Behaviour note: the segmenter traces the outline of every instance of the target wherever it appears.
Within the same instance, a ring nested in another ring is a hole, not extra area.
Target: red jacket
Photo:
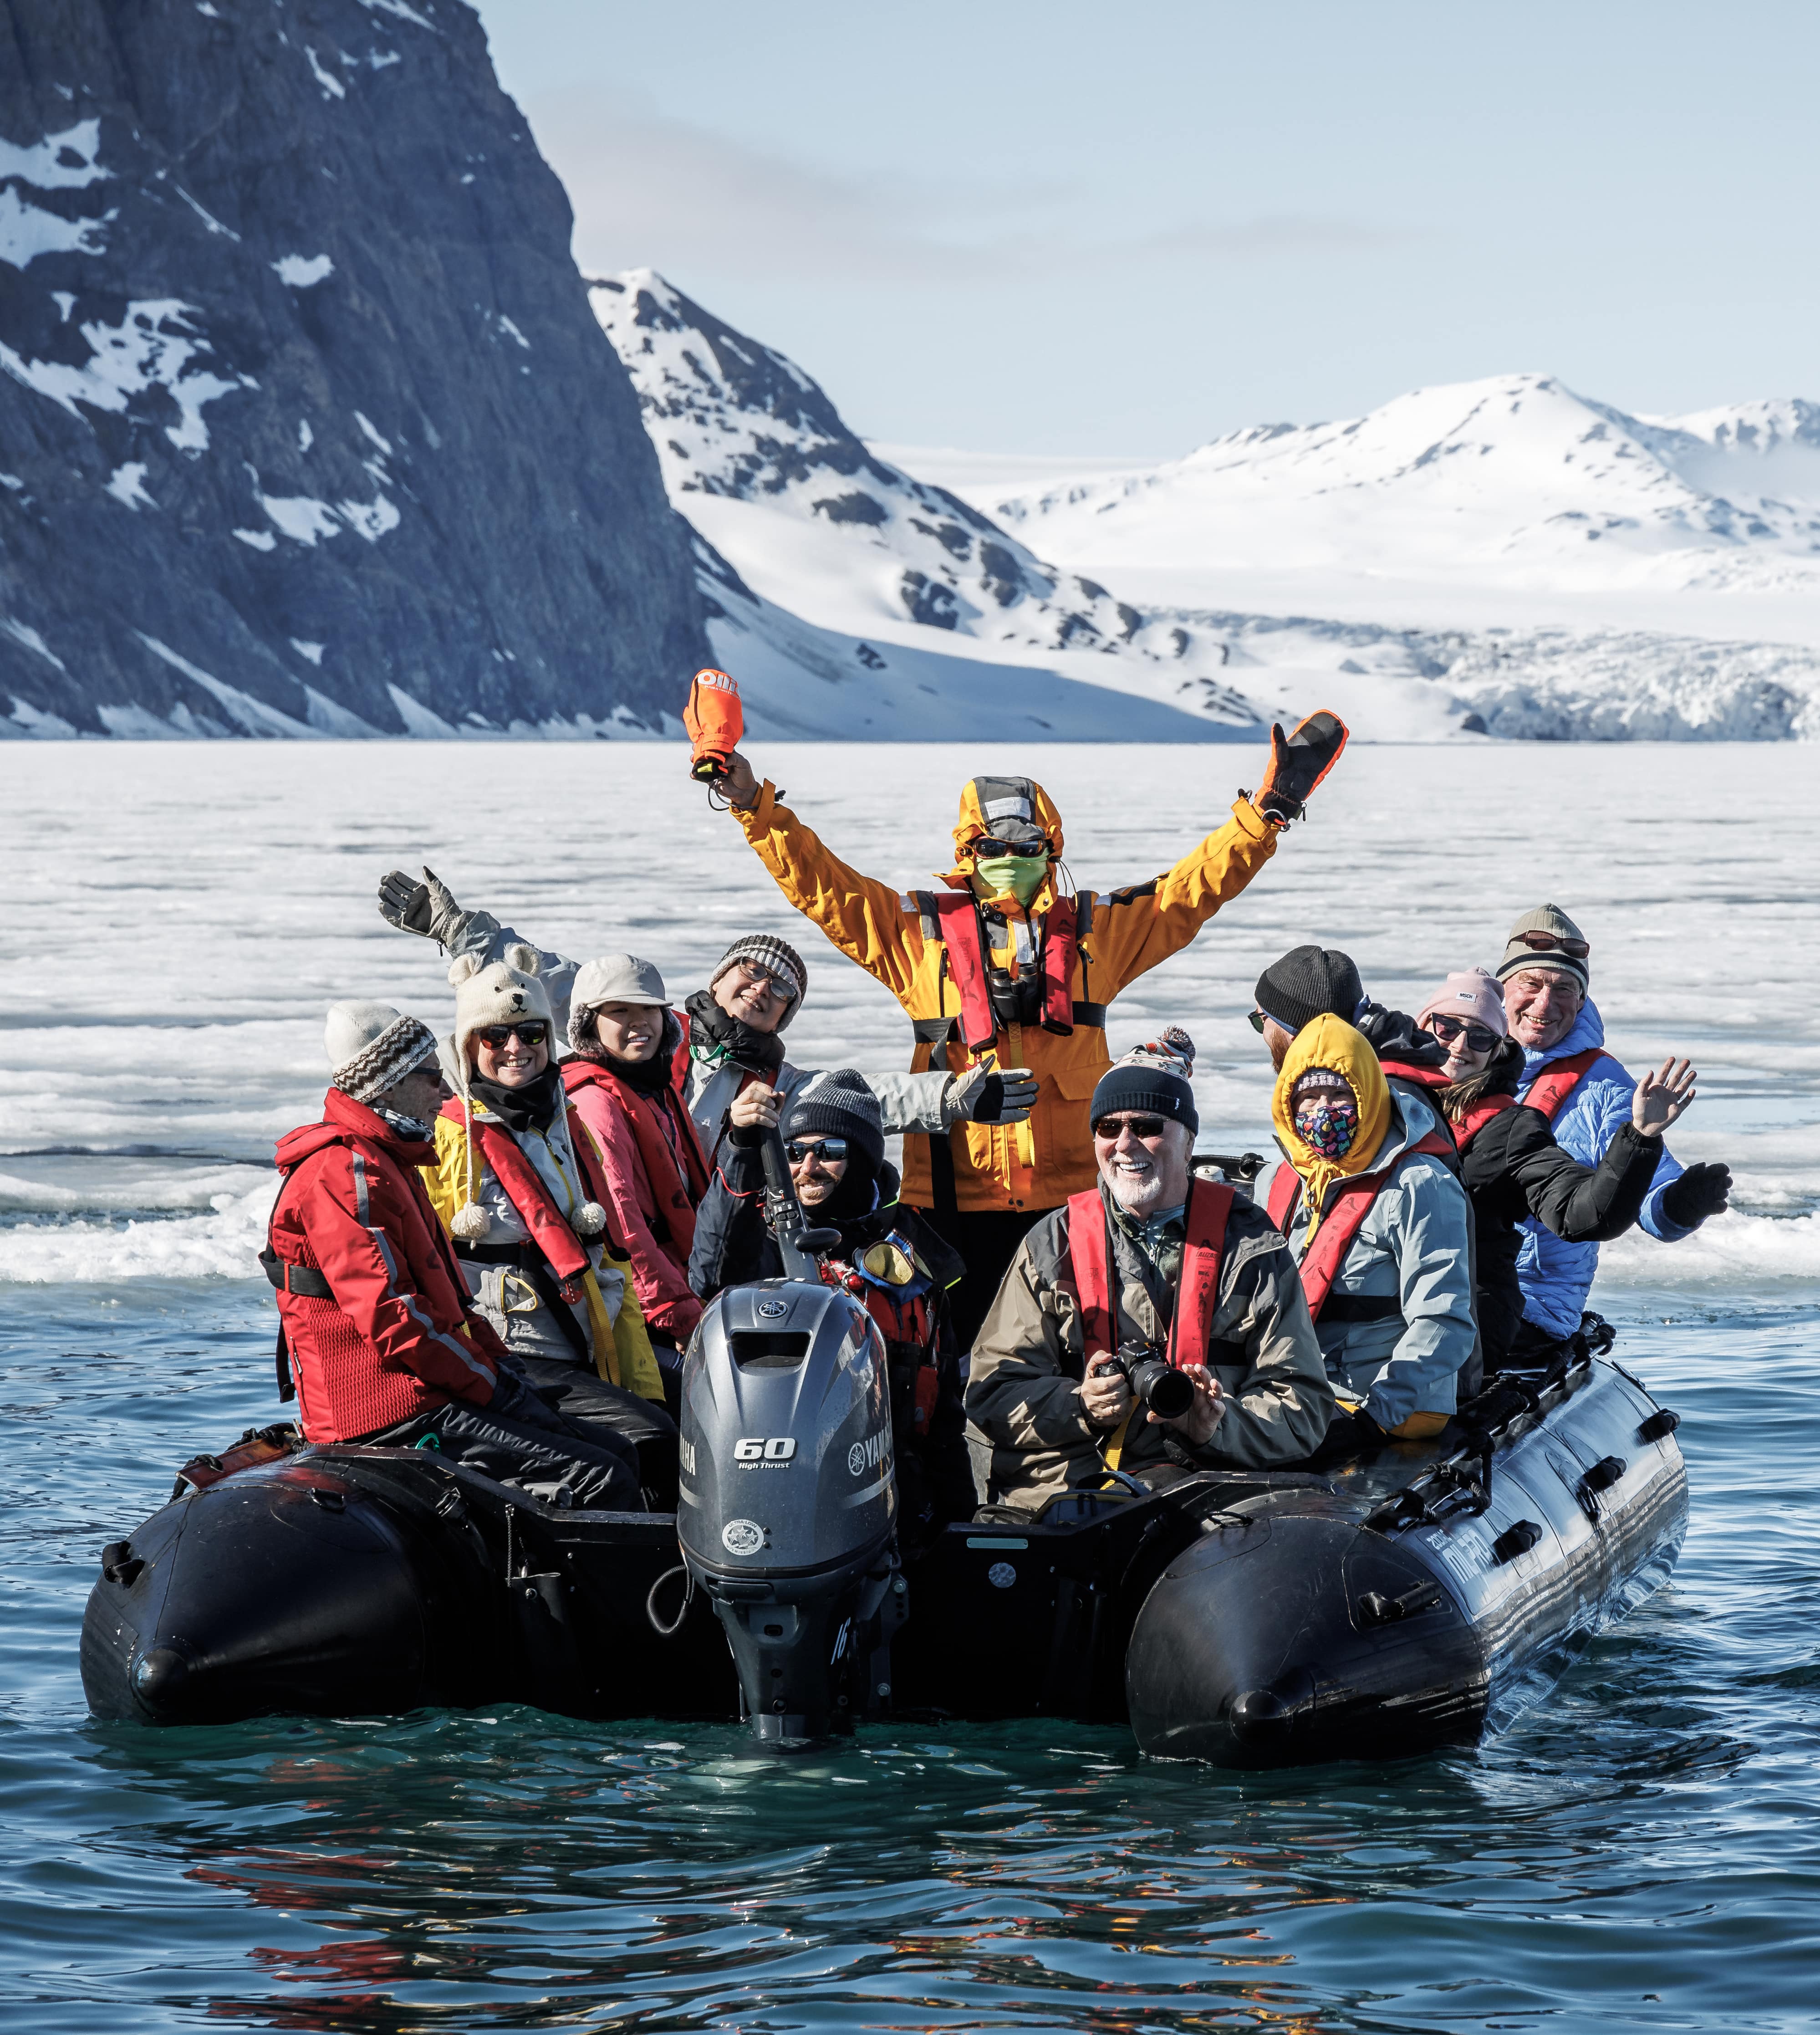
[[[653,1093],[640,1093],[599,1063],[577,1057],[563,1063],[563,1078],[570,1104],[594,1136],[603,1157],[616,1229],[625,1242],[641,1307],[649,1326],[662,1330],[682,1347],[701,1318],[701,1304],[690,1288],[687,1275],[697,1208],[706,1191],[708,1175],[685,1097],[676,1081]]]
[[[286,1263],[319,1270],[333,1291],[333,1300],[280,1291],[277,1300],[297,1388],[300,1422],[307,1440],[321,1443],[353,1439],[460,1398],[483,1407],[494,1391],[494,1362],[505,1353],[492,1328],[475,1311],[461,1267],[431,1209],[416,1168],[435,1161],[434,1145],[401,1139],[372,1111],[332,1087],[326,1094],[323,1122],[292,1130],[276,1145],[276,1162],[283,1179],[270,1222],[270,1246]]]

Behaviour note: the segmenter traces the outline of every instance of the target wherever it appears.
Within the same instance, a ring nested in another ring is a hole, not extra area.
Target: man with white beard
[[[965,1401],[977,1461],[989,1458],[986,1497],[1033,1510],[1056,1492],[1101,1486],[1115,1471],[1157,1484],[1201,1467],[1269,1467],[1305,1459],[1322,1442],[1335,1405],[1291,1249],[1265,1213],[1223,1185],[1191,1177],[1189,1160],[1198,1123],[1190,1083],[1194,1047],[1186,1034],[1173,1029],[1106,1070],[1091,1097],[1090,1120],[1099,1182],[1040,1221],[1021,1243],[975,1343]]]

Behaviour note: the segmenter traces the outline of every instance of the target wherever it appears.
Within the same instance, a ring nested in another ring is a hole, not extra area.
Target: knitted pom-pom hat
[[[346,1000],[333,1004],[327,1013],[324,1043],[333,1085],[357,1103],[369,1104],[420,1064],[437,1059],[437,1045],[434,1035],[421,1021],[376,1001]]]
[[[459,956],[448,970],[448,979],[456,990],[456,1018],[453,1043],[464,1114],[467,1156],[466,1201],[450,1221],[451,1234],[463,1242],[483,1239],[491,1226],[489,1214],[475,1199],[475,1152],[471,1083],[474,1070],[471,1044],[474,1034],[490,1026],[541,1021],[547,1028],[547,1041],[554,1058],[555,1034],[547,990],[539,977],[537,952],[526,945],[508,946],[502,961],[487,965],[473,955]],[[600,1204],[589,1200],[577,1209],[570,1221],[577,1236],[585,1238],[598,1236],[607,1226],[607,1215]]]
[[[777,935],[758,933],[742,937],[730,946],[714,968],[709,986],[711,991],[725,973],[739,961],[748,958],[768,970],[790,995],[790,1000],[775,1029],[780,1033],[788,1026],[801,1006],[807,985],[807,968],[797,950]]]
[[[1185,1124],[1192,1137],[1199,1129],[1191,1082],[1196,1049],[1190,1036],[1179,1027],[1170,1027],[1156,1040],[1146,1043],[1128,1053],[1100,1076],[1089,1103],[1089,1123],[1095,1124],[1105,1116],[1120,1112],[1150,1112]]]

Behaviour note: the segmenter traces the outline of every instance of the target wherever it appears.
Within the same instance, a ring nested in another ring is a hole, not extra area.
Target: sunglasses
[[[787,1159],[793,1166],[813,1156],[824,1160],[844,1160],[848,1155],[848,1140],[840,1137],[827,1137],[813,1142],[791,1141],[785,1145]]]
[[[1499,1042],[1500,1035],[1478,1023],[1435,1013],[1428,1018],[1425,1029],[1443,1044],[1452,1044],[1464,1033],[1467,1045],[1475,1051],[1489,1051]]]
[[[1122,1130],[1128,1128],[1133,1135],[1141,1141],[1153,1141],[1161,1135],[1168,1120],[1160,1115],[1133,1115],[1121,1117],[1108,1116],[1096,1121],[1091,1127],[1095,1136],[1116,1141]]]
[[[1262,1012],[1255,1009],[1248,1014],[1248,1021],[1255,1033],[1262,1035],[1268,1021]]]
[[[1530,931],[1511,935],[1512,942],[1520,943],[1537,953],[1559,953],[1574,959],[1585,960],[1589,957],[1589,943],[1583,940],[1559,939],[1550,934],[1539,931]]]
[[[540,1022],[513,1025],[492,1025],[479,1029],[474,1036],[491,1048],[498,1049],[515,1037],[527,1048],[534,1049],[546,1044],[549,1034],[549,1025]]]

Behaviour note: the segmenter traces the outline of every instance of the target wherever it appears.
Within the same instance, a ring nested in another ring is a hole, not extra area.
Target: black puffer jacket
[[[1623,1126],[1596,1170],[1581,1165],[1555,1142],[1548,1119],[1536,1110],[1513,1104],[1483,1124],[1466,1142],[1461,1174],[1476,1216],[1476,1301],[1485,1371],[1492,1373],[1509,1353],[1522,1320],[1522,1299],[1516,1270],[1523,1237],[1519,1225],[1532,1216],[1566,1241],[1609,1241],[1636,1222],[1662,1156],[1661,1139],[1642,1138],[1628,1122]],[[1512,1093],[1521,1071],[1521,1055],[1512,1053],[1508,1070],[1491,1093]]]
[[[865,1246],[897,1235],[934,1279],[926,1298],[932,1332],[923,1352],[894,1343],[882,1321],[889,1349],[901,1537],[908,1550],[916,1548],[949,1521],[971,1518],[977,1501],[967,1448],[958,1349],[953,1331],[948,1292],[965,1274],[960,1255],[912,1209],[898,1202],[898,1174],[886,1163],[876,1177],[877,1206],[861,1215],[844,1215],[825,1208],[807,1211],[811,1221],[837,1228],[843,1240],[834,1256],[848,1265]],[[782,1254],[763,1218],[764,1178],[756,1134],[733,1130],[720,1148],[720,1162],[698,1214],[689,1273],[691,1288],[705,1303],[727,1287],[783,1276]],[[925,1432],[919,1435],[915,1423],[916,1371],[925,1353],[936,1367],[936,1396]]]

